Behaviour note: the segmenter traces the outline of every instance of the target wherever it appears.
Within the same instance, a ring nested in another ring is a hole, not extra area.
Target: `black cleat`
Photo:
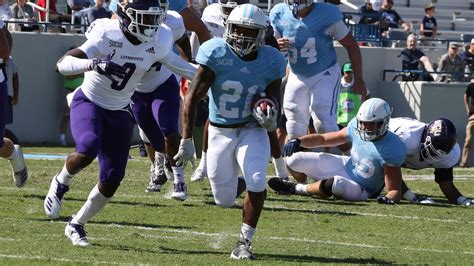
[[[281,194],[295,194],[296,183],[288,181],[285,180],[278,177],[274,177],[276,178],[270,178],[268,182],[269,187],[273,189],[276,193]]]

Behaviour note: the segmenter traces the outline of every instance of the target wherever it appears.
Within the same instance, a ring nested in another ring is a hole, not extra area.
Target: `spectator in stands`
[[[72,15],[59,13],[57,10],[56,5],[57,0],[49,0],[49,13],[50,11],[49,20],[50,22],[59,23],[65,22],[70,24],[71,20],[71,16]],[[37,5],[41,7],[46,8],[46,0],[37,0]],[[46,12],[42,11],[40,11],[40,17],[41,21],[45,21],[46,16]]]
[[[431,3],[424,7],[425,13],[425,15],[422,20],[420,26],[420,32],[423,37],[431,38],[435,38],[436,37],[437,29],[437,22],[435,18],[434,19],[435,10],[435,6]]]
[[[0,19],[2,19],[4,21],[10,20],[12,17],[12,12],[8,3],[8,0],[0,0]]]
[[[441,81],[463,81],[464,77],[463,74],[465,66],[464,62],[458,54],[458,47],[459,49],[458,43],[450,42],[447,54],[442,55],[439,61],[438,65],[437,72],[453,72],[446,75],[444,75]]]
[[[67,145],[66,136],[66,131],[69,126],[70,110],[68,105],[66,101],[66,96],[73,92],[77,88],[81,85],[84,79],[84,74],[82,73],[75,75],[64,76],[64,89],[63,94],[62,100],[63,98],[64,106],[62,112],[62,116],[59,129],[60,133],[59,139],[59,143],[62,147]],[[75,48],[75,46],[69,47],[69,51]],[[96,0],[99,1],[101,0]]]
[[[342,73],[341,84],[338,103],[338,114],[337,121],[339,128],[346,127],[347,125],[356,115],[362,102],[362,96],[352,91],[352,87],[354,83],[353,72],[351,63],[347,62],[342,65],[341,71]]]
[[[110,18],[112,15],[112,13],[106,9],[103,5],[104,5],[104,0],[96,0],[96,2],[95,6],[88,10],[88,14],[87,15],[89,24],[90,22],[91,24],[94,20],[102,18]]]
[[[13,4],[11,7],[13,18],[16,20],[18,20],[32,22],[38,21],[35,15],[36,13],[33,9],[33,7],[27,4],[26,5],[26,0],[17,0],[17,3]],[[26,24],[18,24],[19,30],[24,31],[39,31],[39,27],[38,25]]]
[[[461,158],[460,167],[468,167],[468,163],[471,150],[472,142],[472,138],[474,134],[474,79],[472,79],[465,92],[464,97],[464,104],[466,109],[468,120],[466,127],[466,136]]]
[[[361,13],[361,17],[359,23],[362,24],[375,24],[379,22],[379,15],[378,10],[380,6],[380,0],[368,0],[364,5],[359,8],[359,13]]]
[[[18,103],[19,95],[19,78],[16,66],[11,56],[10,56],[5,64],[5,72],[7,79],[8,94],[6,108],[6,113],[5,124],[13,124],[13,106]]]
[[[467,67],[465,72],[467,72],[473,74],[474,74],[474,38],[471,40],[469,48],[466,49],[461,55],[461,59],[463,60]],[[474,78],[474,75],[472,75],[471,78]]]
[[[407,48],[403,49],[401,53],[402,63],[402,70],[420,70],[431,72],[435,72],[429,59],[420,49],[416,47],[417,45],[417,40],[415,34],[410,34],[407,38]],[[413,73],[408,76],[408,80],[415,81],[413,80],[418,80],[420,75],[417,73]],[[434,77],[432,77],[437,75],[432,76],[426,72],[423,76],[425,81],[434,81]]]
[[[409,24],[404,21],[403,20],[400,16],[393,8],[394,1],[392,0],[384,0],[384,2],[381,7],[379,11],[380,19],[380,28],[382,36],[387,37],[387,35],[389,28],[397,28],[402,27],[404,31],[409,32],[410,28]]]
[[[84,11],[87,17],[88,11],[87,9],[91,6],[91,3],[87,0],[67,0],[67,13],[72,15],[73,13],[74,15],[74,23],[80,24],[82,21],[82,17]]]

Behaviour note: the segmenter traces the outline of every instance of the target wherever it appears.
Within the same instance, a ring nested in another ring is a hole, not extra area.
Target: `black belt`
[[[213,127],[224,128],[238,128],[243,127],[249,123],[250,122],[246,122],[237,124],[219,124],[209,121],[210,125],[215,126]]]

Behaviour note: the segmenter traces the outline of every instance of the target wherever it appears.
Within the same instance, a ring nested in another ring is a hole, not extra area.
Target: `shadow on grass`
[[[166,207],[171,207],[167,205],[154,204],[139,202],[133,202],[120,200],[116,200],[112,199],[108,204],[116,204],[132,206],[137,206],[154,207],[152,208],[159,207],[161,208]],[[24,195],[21,197],[34,199],[44,201],[46,195],[28,194],[30,195]],[[63,199],[66,201],[71,201],[82,202],[82,203],[86,201],[86,198],[79,198],[67,197],[67,196]]]
[[[374,258],[328,258],[316,256],[306,255],[293,255],[277,254],[255,253],[256,258],[257,256],[257,261],[276,261],[295,262],[300,263],[304,262],[315,263],[339,263],[362,264],[391,264],[391,261],[382,260]],[[193,255],[221,255],[226,257],[230,257],[230,250],[227,252],[216,251],[206,250],[194,250],[176,249],[159,246],[160,250],[164,253],[174,254]]]
[[[163,229],[163,228],[179,230],[187,230],[194,229],[197,227],[191,226],[185,226],[175,225],[177,226],[169,225],[164,225],[145,223],[137,223],[122,221],[110,221],[104,220],[106,221],[90,221],[86,224],[106,225],[108,226],[139,227],[150,228],[159,229],[157,228]],[[54,221],[57,222],[64,222],[64,223],[68,222],[71,218],[71,216],[60,216],[59,218],[55,219],[51,219],[46,217],[44,218],[34,218],[26,219],[26,220],[46,222]]]
[[[322,210],[299,209],[295,208],[290,208],[270,207],[264,207],[265,212],[266,211],[281,212],[288,212],[293,213],[291,212],[304,213],[324,214],[338,215],[341,216],[358,216],[358,214],[352,213],[348,213],[340,211]]]

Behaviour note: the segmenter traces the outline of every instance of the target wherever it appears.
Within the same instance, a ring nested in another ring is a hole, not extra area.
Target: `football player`
[[[224,28],[228,17],[232,10],[239,5],[248,3],[248,0],[219,0],[219,2],[214,4],[208,5],[205,9],[203,13],[202,19],[210,30],[212,37],[222,37]],[[286,164],[281,154],[281,146],[276,134],[276,131],[267,132],[270,139],[271,153],[277,176],[284,178],[288,178],[288,172],[286,168]],[[204,179],[207,175],[206,163],[207,159],[208,135],[208,122],[207,120],[203,130],[203,135],[202,156],[199,165],[191,177],[191,181],[199,181]],[[278,49],[278,44],[273,35],[273,29],[270,24],[267,15],[266,18],[268,23],[265,33],[265,44],[272,46]]]
[[[0,92],[0,131],[1,135],[0,140],[0,157],[8,159],[11,166],[13,179],[14,182],[17,187],[22,187],[26,184],[28,177],[28,172],[25,163],[21,147],[15,144],[8,138],[4,137],[6,111],[8,91],[7,84],[7,77],[4,64],[8,59],[10,55],[12,47],[12,38],[3,20],[0,18]]]
[[[156,63],[142,78],[136,89],[130,105],[139,126],[140,135],[146,146],[149,157],[152,163],[150,170],[150,180],[146,190],[148,192],[160,192],[162,184],[166,183],[168,178],[166,174],[167,170],[171,170],[171,176],[174,181],[173,191],[171,197],[178,200],[185,200],[187,197],[187,190],[184,177],[184,170],[182,166],[176,166],[172,157],[177,151],[180,137],[178,127],[179,105],[180,107],[179,85],[176,78],[168,68],[160,63]],[[166,15],[165,23],[171,30],[173,34],[173,41],[181,48],[182,54],[190,53],[190,48],[188,39],[186,35],[183,21],[178,12],[167,10]],[[190,54],[187,59],[191,60]],[[161,6],[167,8],[166,4]]]
[[[99,164],[99,181],[90,193],[86,202],[66,226],[65,233],[74,245],[88,246],[89,242],[83,226],[105,207],[118,188],[125,174],[131,135],[129,115],[126,109],[138,83],[142,77],[157,61],[186,77],[192,77],[196,70],[194,66],[184,61],[172,51],[172,33],[166,25],[161,25],[165,13],[160,7],[158,0],[135,0],[131,2],[125,0],[118,3],[117,13],[118,19],[100,19],[93,22],[86,33],[87,41],[77,48],[69,51],[57,63],[57,70],[64,75],[85,73],[84,82],[75,92],[70,103],[71,113],[71,129],[76,145],[76,151],[69,155],[63,168],[52,180],[50,188],[44,202],[45,214],[51,218],[58,218],[64,195],[69,189],[73,177],[92,162],[97,155]]]
[[[390,120],[389,129],[400,137],[407,148],[407,155],[403,166],[412,169],[419,169],[434,168],[435,181],[439,186],[442,192],[451,203],[467,206],[473,205],[473,200],[465,198],[456,187],[453,182],[453,168],[460,159],[460,147],[456,141],[457,135],[455,126],[451,121],[445,118],[437,118],[427,124],[411,118],[395,118]],[[430,198],[425,198],[415,195],[403,182],[402,187],[403,198],[416,203],[434,203]]]
[[[402,179],[401,170],[407,151],[405,146],[395,133],[388,131],[391,109],[383,99],[373,98],[364,102],[357,113],[356,117],[349,122],[348,126],[336,132],[321,134],[312,134],[290,140],[284,147],[284,155],[288,156],[287,161],[290,171],[299,182],[305,182],[307,176],[318,181],[307,185],[284,181],[278,178],[269,179],[269,186],[276,191],[290,194],[313,195],[324,197],[329,197],[333,195],[348,201],[364,201],[371,197],[377,196],[385,184],[387,191],[387,195],[376,198],[379,203],[392,204],[399,202],[401,198],[401,185]],[[298,152],[303,148],[328,147],[339,145],[348,142],[352,142],[350,156],[342,156],[318,152]]]
[[[359,47],[347,27],[342,20],[342,15],[337,6],[325,3],[313,3],[313,0],[285,0],[285,3],[276,4],[270,11],[270,20],[281,51],[287,51],[290,70],[287,84],[285,90],[283,107],[287,121],[286,126],[289,139],[300,137],[306,134],[311,115],[314,121],[321,121],[321,125],[324,132],[333,132],[339,130],[337,123],[337,108],[340,80],[340,69],[337,62],[337,56],[333,44],[333,39],[337,39],[348,52],[353,68],[355,82],[353,87],[354,91],[366,97],[367,91],[362,75],[362,61]]]
[[[253,237],[262,210],[266,192],[265,176],[270,154],[270,146],[266,132],[275,130],[278,111],[276,107],[267,108],[266,113],[258,108],[254,109],[250,104],[255,95],[265,92],[267,96],[280,100],[281,79],[285,73],[285,61],[277,49],[263,44],[266,25],[264,13],[256,6],[249,4],[244,4],[236,7],[230,14],[227,20],[224,38],[213,38],[200,47],[196,60],[200,65],[191,83],[191,87],[185,97],[182,113],[183,138],[175,159],[184,163],[192,159],[195,153],[192,138],[193,121],[195,116],[196,105],[209,91],[210,109],[209,141],[207,159],[208,175],[215,202],[220,207],[232,207],[239,192],[237,186],[245,181],[248,192],[245,197],[243,207],[243,221],[237,246],[231,253],[231,259],[255,259],[251,247]],[[237,177],[240,169],[243,174],[243,179]]]
[[[183,18],[184,23],[187,30],[191,31],[196,33],[201,44],[211,38],[207,29],[203,22],[199,18],[195,11],[188,7],[188,0],[158,0],[163,3],[167,5],[169,9],[178,12]],[[109,6],[110,10],[116,13],[118,0],[111,0]]]

